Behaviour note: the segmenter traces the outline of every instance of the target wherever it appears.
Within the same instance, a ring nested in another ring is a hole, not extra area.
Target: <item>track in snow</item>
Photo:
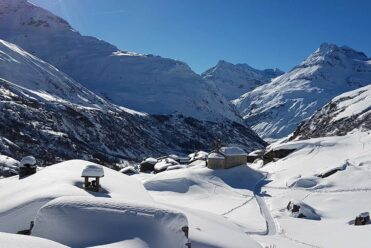
[[[258,204],[262,215],[265,219],[266,223],[266,230],[267,228],[265,235],[274,235],[278,232],[278,228],[277,224],[272,216],[270,211],[266,204],[265,200],[264,199],[264,195],[261,191],[262,187],[267,181],[266,182],[267,175],[265,175],[265,177],[259,181],[255,187],[254,191],[254,195],[256,200]]]

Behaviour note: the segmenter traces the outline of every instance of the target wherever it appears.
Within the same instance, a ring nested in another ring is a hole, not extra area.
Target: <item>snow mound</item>
[[[105,168],[105,177],[101,179],[102,192],[98,193],[88,192],[83,189],[83,180],[81,177],[81,171],[88,165],[93,163],[81,160],[71,160],[42,169],[35,174],[23,179],[19,179],[14,177],[0,180],[0,231],[16,233],[18,231],[28,229],[37,212],[41,206],[53,199],[63,196],[88,196],[92,195],[102,197],[119,197],[123,199],[129,199],[140,202],[153,202],[152,198],[146,191],[141,183],[135,179],[108,168]]]
[[[42,248],[68,248],[68,247],[50,240],[48,240],[40,238],[23,235],[4,233],[0,233],[0,246],[6,248],[25,248],[29,247]]]
[[[49,202],[40,209],[35,219],[35,226],[32,231],[32,235],[45,238],[59,242],[72,247],[86,247],[120,242],[120,247],[152,247],[156,248],[169,247],[185,247],[189,241],[182,228],[189,226],[185,215],[179,212],[173,210],[167,209],[160,205],[148,205],[127,201],[105,198],[83,197],[61,197]],[[132,244],[134,240],[136,244]]]
[[[322,218],[316,213],[315,209],[308,205],[302,201],[295,200],[291,199],[287,207],[287,209],[290,213],[291,216],[297,218],[303,218],[315,220],[319,220]]]

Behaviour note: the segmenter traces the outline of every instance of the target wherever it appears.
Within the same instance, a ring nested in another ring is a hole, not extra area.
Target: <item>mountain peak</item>
[[[318,49],[314,52],[314,55],[325,56],[343,56],[347,58],[351,59],[364,60],[362,61],[368,60],[368,57],[362,52],[360,52],[347,46],[340,46],[333,44],[326,43],[322,43]]]
[[[271,69],[259,70],[254,68],[247,64],[241,64],[243,63],[235,64],[231,63],[224,60],[219,60],[217,64],[200,75],[205,79],[214,83],[217,87],[228,100],[232,100],[249,91],[253,89],[258,86],[270,81],[272,79],[284,73],[277,69]]]

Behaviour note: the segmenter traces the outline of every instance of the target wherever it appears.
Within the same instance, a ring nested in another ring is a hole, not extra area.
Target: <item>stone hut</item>
[[[22,178],[36,173],[37,169],[36,160],[33,156],[28,156],[23,158],[22,157],[19,168],[19,178]]]
[[[208,155],[207,162],[207,164],[208,168],[215,169],[226,169],[230,168],[247,163],[247,153],[242,149],[238,147],[222,147]]]

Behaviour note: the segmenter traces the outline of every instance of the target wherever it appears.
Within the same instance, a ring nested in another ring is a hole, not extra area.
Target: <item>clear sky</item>
[[[275,67],[287,71],[304,59],[322,43],[326,42],[350,46],[371,56],[371,1],[367,0],[214,0],[30,0],[31,2],[48,9],[66,19],[77,30],[82,34],[94,36],[105,40],[124,50],[173,58],[187,62],[195,71],[199,73],[214,65],[217,61],[222,59],[234,63],[247,63],[254,67],[261,69]]]

